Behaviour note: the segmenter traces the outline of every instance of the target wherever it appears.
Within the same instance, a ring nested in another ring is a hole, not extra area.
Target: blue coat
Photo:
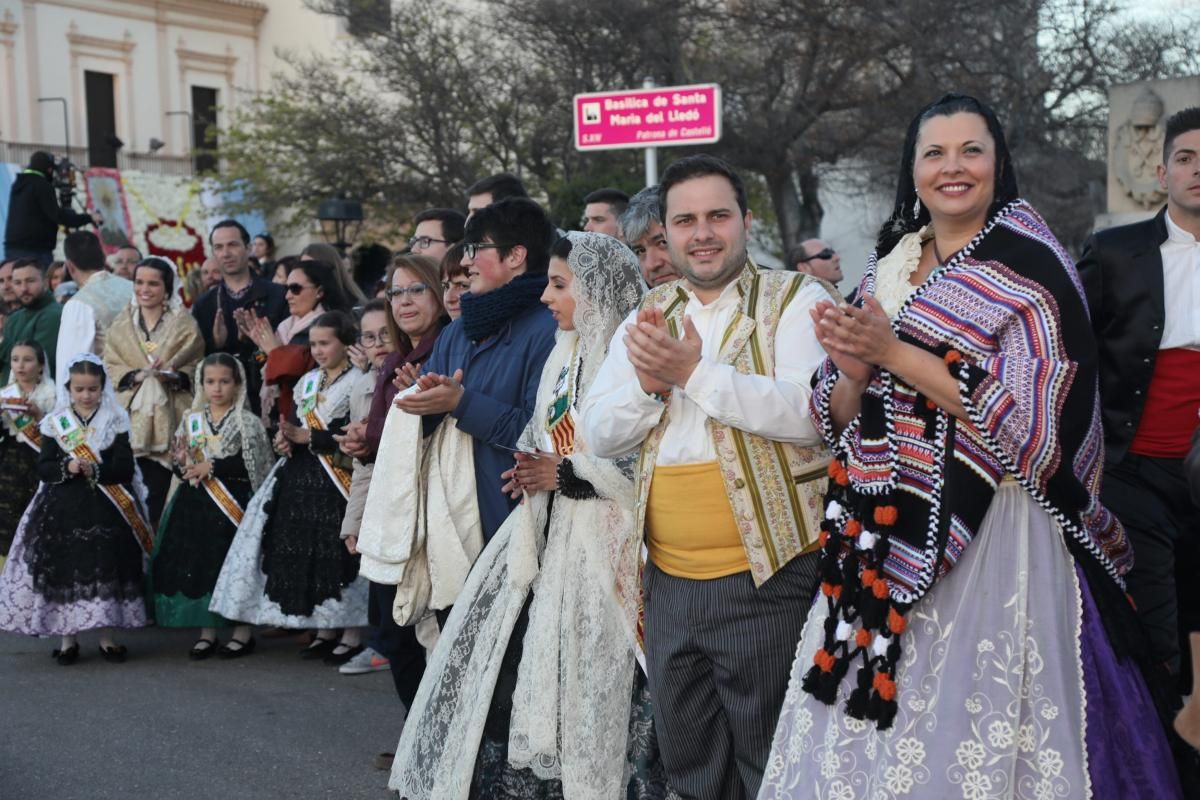
[[[539,304],[515,317],[496,335],[474,345],[467,337],[460,320],[452,323],[440,335],[422,372],[452,376],[457,369],[462,369],[464,394],[457,408],[451,413],[459,429],[473,437],[474,470],[484,540],[489,541],[517,503],[500,491],[505,482],[499,476],[514,465],[513,453],[496,446],[515,448],[519,437],[533,414],[543,365],[554,346],[557,325],[547,308]],[[443,417],[439,415],[425,417],[425,429],[428,434]]]

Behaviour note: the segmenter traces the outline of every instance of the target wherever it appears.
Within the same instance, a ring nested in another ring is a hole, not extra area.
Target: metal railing
[[[148,174],[190,176],[194,174],[193,160],[187,156],[160,155],[153,153],[140,153],[120,151],[117,156],[117,168],[121,170],[138,171]],[[0,141],[0,163],[14,163],[24,167],[34,152],[42,150],[52,153],[57,158],[65,154],[65,148],[61,145],[52,145],[33,143]],[[89,150],[85,147],[71,146],[68,157],[79,169],[88,169],[90,162]]]

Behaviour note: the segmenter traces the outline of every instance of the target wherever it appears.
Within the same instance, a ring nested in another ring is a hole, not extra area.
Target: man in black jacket
[[[259,316],[267,318],[274,329],[289,313],[283,286],[273,284],[269,277],[255,277],[249,267],[249,252],[250,236],[244,227],[235,220],[227,219],[216,224],[209,235],[213,256],[221,270],[222,281],[201,295],[192,306],[192,313],[204,337],[206,356],[215,352],[229,352],[241,361],[246,371],[248,400],[255,414],[260,413],[261,365],[257,358],[258,348],[250,339],[240,334],[234,313],[238,309],[249,309]]]
[[[1102,501],[1124,524],[1133,546],[1135,562],[1126,583],[1145,627],[1154,656],[1180,678],[1181,690],[1189,690],[1186,640],[1189,631],[1200,631],[1200,509],[1190,496],[1182,461],[1188,452],[1200,409],[1200,244],[1200,106],[1177,113],[1167,121],[1163,164],[1158,167],[1159,181],[1168,196],[1167,206],[1150,220],[1097,232],[1088,242],[1078,268],[1084,282],[1098,346],[1100,400],[1107,454]]]
[[[43,151],[37,151],[31,157],[28,168],[18,175],[11,190],[5,233],[5,258],[27,258],[35,260],[44,271],[52,263],[60,225],[75,228],[99,222],[97,215],[73,212],[70,208],[60,208],[52,181],[54,166],[53,155]]]

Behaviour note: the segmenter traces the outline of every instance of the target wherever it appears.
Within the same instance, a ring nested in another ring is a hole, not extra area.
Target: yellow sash
[[[221,481],[214,477],[209,477],[200,482],[210,498],[216,505],[235,526],[240,525],[244,514],[244,510]],[[192,449],[193,460],[197,463],[207,460],[208,456],[204,449],[208,436],[203,412],[193,412],[188,416],[187,425],[189,445]]]
[[[13,427],[17,429],[18,439],[38,453],[40,453],[42,442],[41,434],[38,428],[38,424],[30,415],[17,415],[10,412],[5,412],[13,423]]]
[[[154,538],[149,526],[140,513],[132,493],[120,484],[107,485],[97,483],[96,485],[115,506],[125,519],[142,548],[148,554],[153,551]],[[99,458],[85,442],[69,450],[73,456],[80,461],[96,466],[100,463]]]
[[[319,454],[314,452],[326,473],[345,499],[349,500],[349,495],[352,477],[351,472],[335,466],[333,454]],[[305,418],[307,426],[310,430],[325,431],[324,424],[314,409],[306,411]]]

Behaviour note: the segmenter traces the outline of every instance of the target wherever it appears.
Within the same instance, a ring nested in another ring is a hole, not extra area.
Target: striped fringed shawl
[[[1097,388],[1096,351],[1082,288],[1073,262],[1032,207],[1018,199],[1001,210],[969,244],[914,292],[892,322],[898,338],[943,357],[973,423],[967,424],[937,408],[897,377],[879,369],[863,397],[861,412],[838,437],[833,430],[828,400],[839,373],[828,359],[819,373],[812,401],[814,415],[835,455],[823,527],[822,592],[830,606],[825,642],[805,680],[805,689],[830,704],[853,659],[862,658],[847,710],[853,717],[874,719],[880,728],[889,727],[895,712],[895,674],[906,611],[955,565],[977,532],[1000,480],[1011,475],[1057,520],[1075,557],[1092,559],[1118,584],[1133,558],[1121,525],[1099,502],[1103,455]],[[877,260],[873,256],[860,286],[859,296],[874,292]]]

